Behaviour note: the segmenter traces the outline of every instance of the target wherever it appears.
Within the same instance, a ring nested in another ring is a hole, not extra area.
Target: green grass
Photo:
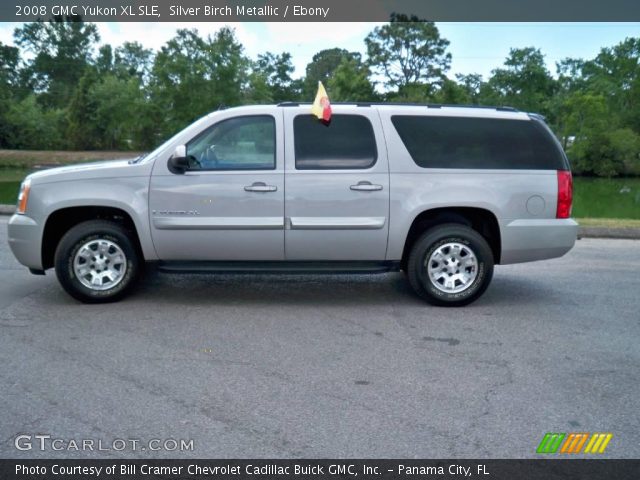
[[[591,178],[574,178],[574,198],[572,216],[579,218],[607,218],[640,220],[640,178],[597,179]]]
[[[0,204],[15,204],[17,200],[18,191],[21,182],[28,173],[30,173],[30,170],[18,168],[0,168]]]
[[[0,180],[0,204],[15,204],[17,200],[17,196],[19,188],[20,182],[10,181],[6,181]]]

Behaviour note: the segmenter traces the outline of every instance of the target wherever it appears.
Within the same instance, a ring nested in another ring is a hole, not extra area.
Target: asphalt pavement
[[[352,276],[174,275],[151,272],[134,295],[117,304],[91,306],[78,303],[63,293],[51,271],[44,277],[32,276],[14,260],[6,244],[6,216],[0,224],[0,458],[162,458],[334,458],[456,458],[536,458],[536,448],[546,432],[613,432],[613,437],[602,458],[639,458],[640,450],[640,240],[581,239],[566,257],[537,263],[498,267],[491,287],[479,301],[465,308],[449,309],[428,306],[413,295],[402,274]],[[186,451],[152,450],[149,440],[170,450],[182,440]],[[94,449],[81,448],[86,440],[93,441]]]

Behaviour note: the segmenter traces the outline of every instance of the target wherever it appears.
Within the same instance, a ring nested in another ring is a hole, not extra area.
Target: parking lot
[[[532,457],[545,432],[613,432],[605,458],[638,458],[640,448],[640,241],[584,239],[563,259],[497,268],[490,290],[475,304],[458,310],[429,307],[413,295],[402,274],[354,276],[174,275],[151,272],[136,293],[120,303],[95,306],[79,304],[62,292],[51,270],[46,277],[32,276],[14,260],[6,241],[6,216],[0,221],[0,457],[23,458],[85,457],[90,458],[137,457],[251,458],[256,457],[509,458]],[[138,439],[146,446],[151,439],[193,440],[192,451],[112,449],[76,451],[66,448],[70,440],[98,439],[111,448],[114,439]],[[62,451],[14,448],[14,440],[19,434],[44,434],[61,440]]]

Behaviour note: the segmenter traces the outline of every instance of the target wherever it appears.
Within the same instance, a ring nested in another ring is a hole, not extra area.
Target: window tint
[[[506,169],[545,169],[554,170],[566,168],[564,156],[552,135],[539,121],[454,117],[418,116],[392,116],[392,122],[408,151],[416,164],[424,168]]]
[[[363,169],[368,168],[375,164],[377,157],[377,152],[374,133],[371,123],[367,118],[360,115],[333,115],[329,124],[324,123],[311,115],[297,115],[294,120],[295,169]]]
[[[272,116],[246,116],[224,120],[215,124],[190,141],[187,147],[187,155],[190,159],[192,164],[191,170],[262,170],[275,168],[275,122]]]

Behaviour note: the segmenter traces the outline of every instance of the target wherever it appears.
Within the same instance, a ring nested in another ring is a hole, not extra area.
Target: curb
[[[12,215],[15,211],[16,207],[13,205],[8,205],[0,204],[0,215]]]
[[[583,238],[600,238],[623,239],[640,239],[640,228],[620,228],[598,227],[579,227],[578,234],[578,239]],[[4,205],[0,204],[0,215],[12,215],[15,211],[16,207],[13,205]]]
[[[583,238],[600,238],[623,239],[640,239],[640,228],[620,228],[598,227],[579,227],[578,235],[578,239]]]

